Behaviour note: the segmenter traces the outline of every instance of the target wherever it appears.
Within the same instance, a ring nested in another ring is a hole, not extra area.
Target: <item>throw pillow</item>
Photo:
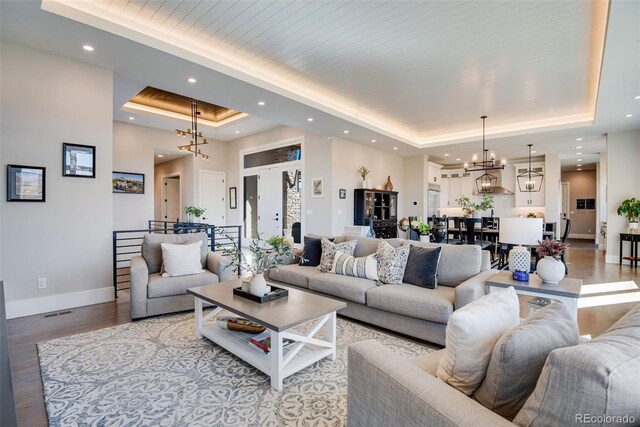
[[[341,275],[351,276],[373,280],[378,280],[377,269],[377,258],[375,254],[357,258],[341,251],[335,253],[333,266],[330,272]]]
[[[467,395],[471,395],[480,385],[485,377],[495,344],[501,336],[519,323],[519,301],[514,289],[510,286],[506,290],[486,295],[453,312],[446,326],[445,351],[438,368],[437,377]]]
[[[522,323],[504,334],[498,341],[493,350],[486,377],[474,394],[474,398],[484,406],[511,421],[523,406],[526,400],[535,388],[545,362],[551,351],[559,348],[577,345],[580,337],[576,323],[566,306],[560,302],[555,302],[533,314]]]
[[[442,247],[434,247],[430,248],[411,245],[405,270],[403,282],[431,289],[437,289],[437,273]]]
[[[402,284],[410,248],[410,246],[401,246],[397,248],[393,248],[390,244],[383,240],[380,240],[377,252],[378,264],[378,284]]]
[[[299,263],[299,265],[304,266],[319,266],[322,252],[321,239],[305,236],[304,239],[304,244],[303,253]]]
[[[353,255],[357,242],[356,240],[339,243],[334,243],[323,236],[321,239],[322,252],[320,262],[317,268],[322,272],[328,272],[332,269],[335,255],[338,250],[349,255]]]
[[[161,243],[162,259],[164,270],[161,277],[175,277],[203,273],[202,265],[200,261],[200,252],[203,241],[199,241],[189,244],[175,244]]]

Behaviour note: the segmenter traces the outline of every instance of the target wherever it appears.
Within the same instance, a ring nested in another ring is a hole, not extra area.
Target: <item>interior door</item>
[[[263,240],[275,235],[282,235],[282,185],[282,171],[279,169],[263,169],[258,174],[258,232]]]
[[[179,221],[181,216],[180,187],[180,177],[176,176],[177,177],[167,177],[163,178],[163,187],[164,191],[163,198],[163,219],[169,221]]]
[[[225,196],[225,173],[219,172],[200,170],[200,176],[199,189],[200,207],[206,209],[200,221],[204,223],[218,226],[222,225],[226,225],[225,218],[225,211],[226,207]]]
[[[563,220],[570,218],[571,210],[570,212],[571,207],[570,196],[570,187],[568,182],[562,182],[562,206],[560,230],[560,235],[555,238],[561,238],[564,234],[564,232],[566,221]]]

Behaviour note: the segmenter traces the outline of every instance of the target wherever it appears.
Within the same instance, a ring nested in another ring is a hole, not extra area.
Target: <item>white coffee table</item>
[[[544,282],[535,274],[530,274],[528,283],[514,280],[510,271],[501,271],[501,272],[489,278],[486,283],[490,293],[512,286],[517,294],[548,298],[561,301],[567,306],[573,317],[577,322],[577,302],[581,292],[582,280],[573,278],[565,278],[558,283],[554,284]]]
[[[285,378],[326,357],[335,360],[336,354],[336,312],[347,306],[344,302],[289,288],[289,296],[261,304],[233,294],[233,289],[241,285],[240,279],[220,283],[191,288],[186,291],[195,297],[195,334],[198,339],[207,338],[245,361],[271,377],[271,384],[274,389],[281,390]],[[250,335],[226,330],[218,326],[212,319],[224,309],[265,326],[271,333],[271,353],[265,353],[247,340]],[[291,329],[314,319],[314,324],[305,335]],[[217,306],[212,311],[204,315],[202,306],[205,302]],[[327,337],[323,340],[314,337],[324,327]],[[295,342],[284,348],[282,343],[286,338]]]

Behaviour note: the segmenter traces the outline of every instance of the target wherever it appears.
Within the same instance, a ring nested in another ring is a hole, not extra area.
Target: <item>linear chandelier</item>
[[[504,170],[506,163],[506,159],[502,159],[498,165],[494,151],[489,154],[489,150],[485,146],[485,123],[487,116],[485,115],[481,117],[483,126],[482,133],[482,160],[478,160],[478,156],[474,154],[471,162],[472,166],[467,162],[464,163],[464,168],[465,172],[476,171],[480,171],[484,173],[475,179],[478,193],[494,193],[496,189],[497,177],[487,172],[493,170]]]
[[[544,177],[542,173],[533,170],[531,163],[531,150],[532,144],[528,144],[529,155],[528,156],[528,169],[525,171],[517,175],[517,179],[519,191],[524,192],[540,192],[542,187],[543,179]]]
[[[200,114],[197,105],[197,100],[191,99],[191,127],[186,130],[187,131],[176,129],[176,132],[178,136],[186,137],[188,134],[191,139],[189,144],[178,146],[178,151],[187,151],[193,153],[196,157],[200,156],[205,160],[209,161],[209,156],[202,153],[199,146],[208,144],[207,139],[203,137],[202,132],[198,132],[198,123],[197,119]]]

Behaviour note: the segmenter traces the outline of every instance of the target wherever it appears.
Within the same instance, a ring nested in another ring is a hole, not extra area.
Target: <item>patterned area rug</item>
[[[154,318],[46,342],[38,345],[47,412],[51,426],[202,426],[285,425],[338,426],[346,424],[347,402],[347,349],[350,344],[367,339],[376,339],[407,359],[433,350],[426,346],[383,333],[340,318],[337,323],[338,353],[335,361],[324,359],[284,380],[284,389],[279,392],[271,388],[269,377],[206,339],[199,340],[194,337],[193,313]]]

